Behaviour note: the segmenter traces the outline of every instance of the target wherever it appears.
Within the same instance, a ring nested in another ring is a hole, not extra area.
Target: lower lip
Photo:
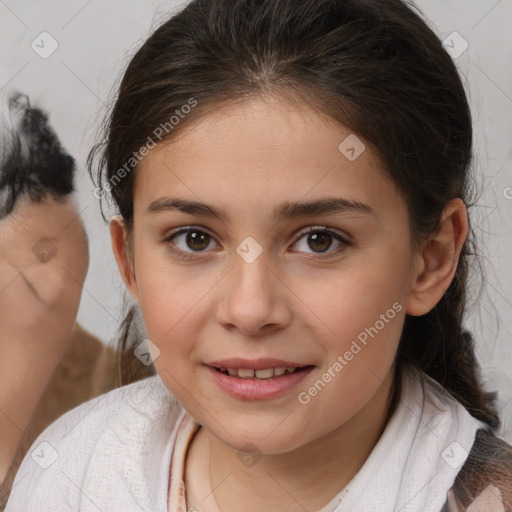
[[[207,366],[208,370],[219,387],[233,397],[238,399],[247,400],[262,400],[275,398],[280,396],[294,387],[309,375],[314,367],[312,366],[300,371],[292,373],[286,373],[281,376],[266,380],[245,379],[228,375],[217,370],[213,367]]]

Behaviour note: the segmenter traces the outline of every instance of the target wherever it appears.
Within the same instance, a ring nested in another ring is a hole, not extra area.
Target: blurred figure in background
[[[4,509],[18,467],[36,437],[52,422],[64,413],[83,402],[114,388],[116,383],[115,351],[75,322],[89,262],[87,235],[78,211],[71,198],[75,168],[74,159],[63,150],[56,135],[48,125],[46,116],[40,109],[31,108],[28,96],[17,93],[3,100],[0,109],[0,510]]]

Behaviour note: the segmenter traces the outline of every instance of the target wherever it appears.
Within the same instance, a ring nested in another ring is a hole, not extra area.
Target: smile
[[[296,367],[274,367],[276,368],[258,369],[259,370],[240,368],[215,368],[224,374],[245,379],[253,379],[266,380],[281,376],[287,373],[293,373],[307,367],[298,368]]]
[[[267,400],[277,398],[289,393],[312,372],[315,367],[314,365],[308,365],[306,366],[291,366],[287,367],[281,366],[262,368],[257,369],[251,368],[237,368],[221,366],[205,366],[215,385],[221,390],[232,397],[241,400]]]

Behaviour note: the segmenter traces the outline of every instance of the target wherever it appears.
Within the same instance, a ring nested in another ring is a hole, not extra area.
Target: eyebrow
[[[294,202],[286,201],[275,207],[272,211],[271,217],[276,222],[286,219],[291,219],[304,216],[325,215],[331,215],[339,213],[354,213],[376,215],[370,206],[356,200],[352,200],[343,198],[328,197],[322,199],[306,202]],[[225,209],[216,207],[200,202],[176,198],[163,197],[151,202],[146,209],[144,214],[154,214],[162,212],[177,210],[193,215],[207,217],[216,218],[228,224],[231,219],[229,214]]]

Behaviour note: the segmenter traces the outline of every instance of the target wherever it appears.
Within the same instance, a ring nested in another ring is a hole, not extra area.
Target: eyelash
[[[315,259],[324,259],[338,254],[345,250],[347,246],[351,245],[348,241],[337,232],[325,226],[313,226],[299,233],[293,245],[294,245],[306,235],[317,232],[328,233],[342,244],[339,248],[326,254],[326,256],[321,255],[325,253],[318,253],[310,258]],[[183,228],[171,233],[162,240],[162,242],[168,245],[167,249],[182,259],[191,260],[205,251],[199,251],[188,253],[171,246],[171,241],[179,235],[191,232],[197,232],[205,234],[214,240],[214,237],[202,228],[194,226],[188,226],[190,227]]]

